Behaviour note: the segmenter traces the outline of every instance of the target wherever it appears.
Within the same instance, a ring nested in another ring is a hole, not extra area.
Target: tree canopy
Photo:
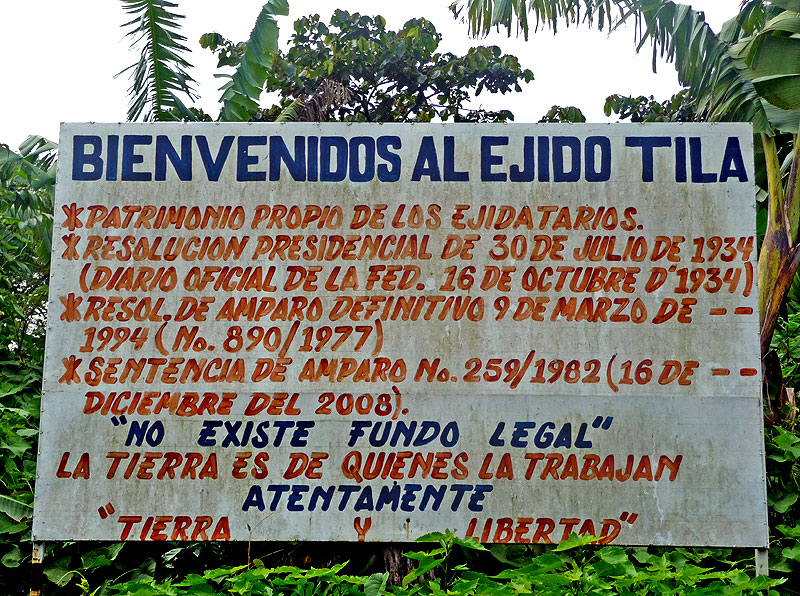
[[[472,94],[478,96],[484,91],[503,94],[521,90],[520,82],[530,82],[534,73],[521,67],[517,57],[502,54],[497,46],[471,48],[464,56],[439,51],[442,36],[430,22],[423,18],[412,19],[396,32],[388,29],[382,16],[372,17],[337,9],[327,24],[317,15],[301,18],[294,23],[294,30],[288,50],[275,52],[272,56],[271,69],[267,72],[265,90],[278,92],[285,103],[288,98],[312,95],[325,80],[334,81],[349,90],[348,96],[332,114],[335,119],[345,121],[405,122],[428,121],[434,119],[477,122],[509,120],[514,116],[508,110],[492,111],[467,109],[466,105]],[[233,64],[242,52],[242,44],[234,44],[217,33],[203,35],[201,42],[218,54],[220,66]]]

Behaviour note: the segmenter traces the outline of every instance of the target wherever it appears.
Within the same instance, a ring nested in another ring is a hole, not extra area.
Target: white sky
[[[127,108],[127,75],[114,79],[114,75],[136,60],[120,27],[126,17],[118,0],[0,0],[0,52],[4,57],[0,73],[0,142],[16,147],[29,134],[40,134],[56,140],[61,121],[124,121]],[[654,95],[659,101],[680,90],[672,65],[662,65],[657,75],[651,72],[651,55],[648,49],[636,56],[632,31],[620,31],[611,36],[583,27],[559,30],[557,36],[545,31],[531,36],[528,42],[497,33],[484,40],[473,40],[467,36],[466,24],[455,22],[447,8],[450,0],[408,0],[385,2],[370,0],[289,0],[291,14],[279,20],[282,40],[288,40],[295,17],[318,13],[326,20],[336,7],[368,15],[383,14],[390,28],[397,29],[409,18],[423,16],[433,22],[444,38],[440,50],[462,53],[472,45],[495,44],[519,58],[522,66],[532,70],[536,78],[519,93],[503,96],[483,93],[473,107],[512,109],[518,122],[535,122],[554,104],[579,106],[590,121],[604,121],[602,108],[605,97],[613,93]],[[216,31],[235,41],[246,40],[264,0],[182,0],[179,11],[186,15],[183,31],[192,54],[188,58],[201,95],[198,104],[214,117],[218,113],[219,81],[213,77],[217,60],[209,51],[201,49],[197,41],[202,33]],[[717,32],[722,23],[736,14],[739,0],[699,0],[691,3],[696,9],[705,11],[709,23]]]

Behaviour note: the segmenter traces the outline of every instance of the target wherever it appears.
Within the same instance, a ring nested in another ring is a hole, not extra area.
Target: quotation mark
[[[601,428],[604,430],[608,430],[613,422],[613,417],[607,417],[597,416],[592,423],[592,428]]]
[[[111,421],[114,426],[117,426],[121,424],[123,425],[127,424],[127,420],[126,416],[122,415],[118,418],[114,416],[111,417]]]
[[[112,515],[115,511],[113,506],[109,501],[105,506],[101,506],[98,510],[99,515],[102,520],[106,519],[110,515]]]

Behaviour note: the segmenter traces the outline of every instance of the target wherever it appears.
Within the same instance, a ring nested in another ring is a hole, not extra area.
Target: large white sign
[[[429,531],[450,529],[485,542],[555,543],[576,532],[619,544],[767,546],[767,532],[761,412],[751,127],[744,125],[613,125],[71,124],[62,127],[34,531],[34,539],[213,540],[411,540]]]

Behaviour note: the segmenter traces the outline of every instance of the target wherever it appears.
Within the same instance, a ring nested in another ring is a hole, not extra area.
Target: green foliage
[[[37,263],[45,267],[49,262],[55,168],[56,145],[42,137],[31,136],[21,146],[18,153],[13,151],[7,146],[0,143],[0,224],[2,228],[2,239],[3,261],[20,273],[25,272]]]
[[[775,351],[778,356],[781,368],[783,380],[787,387],[795,388],[800,386],[800,313],[797,309],[797,304],[793,299],[791,290],[787,306],[790,310],[786,317],[779,319],[771,344],[771,350]],[[800,286],[800,278],[796,278],[794,285]]]
[[[800,40],[791,36],[800,32],[800,17],[797,13],[798,8],[781,11],[778,3],[771,7],[760,6],[761,27],[752,31],[749,36],[733,47],[744,57],[745,62],[752,73],[753,84],[760,95],[773,105],[786,110],[800,109]]]
[[[777,426],[768,429],[766,438],[768,502],[770,525],[772,532],[770,554],[770,569],[773,575],[786,575],[790,580],[789,584],[795,591],[800,585],[797,581],[800,570],[800,494],[800,436],[795,431]],[[787,593],[796,594],[800,592],[787,590]]]
[[[346,121],[408,122],[429,121],[437,117],[444,121],[505,121],[513,118],[509,111],[468,110],[464,107],[473,92],[477,96],[484,90],[501,94],[520,89],[520,81],[528,82],[533,79],[532,71],[521,68],[516,57],[502,54],[497,46],[472,48],[463,56],[437,52],[442,37],[430,22],[423,18],[411,19],[398,32],[387,29],[384,19],[336,9],[328,24],[322,22],[318,15],[297,19],[289,51],[276,53],[267,80],[267,90],[279,92],[285,98],[312,95],[325,80],[337,82],[350,90],[349,99],[336,110],[336,119]]]
[[[486,34],[495,26],[505,27],[510,35],[512,30],[528,39],[531,27],[536,31],[540,28],[549,28],[556,32],[560,23],[567,27],[573,24],[583,22],[591,26],[596,24],[600,30],[613,23],[622,13],[623,8],[627,5],[627,0],[454,0],[449,6],[455,17],[466,21],[473,34]]]
[[[694,102],[688,99],[688,90],[684,90],[661,102],[656,101],[652,95],[648,97],[642,96],[634,97],[615,94],[606,98],[604,109],[605,116],[609,116],[614,113],[622,120],[630,119],[631,122],[689,122],[699,120],[695,111]]]
[[[688,88],[690,97],[696,101],[696,112],[709,121],[751,121],[756,130],[761,132],[773,130],[761,99],[754,87],[746,65],[729,45],[737,36],[729,34],[733,29],[725,29],[725,35],[717,36],[705,21],[703,13],[692,10],[689,6],[661,0],[639,0],[628,10],[621,21],[631,18],[635,21],[639,48],[649,41],[652,46],[654,71],[659,55],[674,63],[680,82]]]
[[[29,137],[16,152],[0,144],[0,455],[0,563],[7,568],[17,568],[24,558],[20,545],[30,534],[42,371],[52,213],[53,193],[55,178],[55,145],[40,137]],[[0,573],[0,592],[11,593],[11,586],[16,583],[11,573]]]
[[[0,144],[0,361],[15,360],[20,362],[29,357],[30,352],[42,348],[37,344],[43,340],[46,311],[47,285],[52,229],[52,211],[55,176],[55,144],[40,137],[29,137],[17,153]],[[9,395],[3,389],[4,382],[9,382],[9,377],[0,377],[0,394]]]
[[[649,42],[652,48],[654,72],[659,56],[674,63],[680,82],[688,88],[689,97],[694,103],[694,111],[708,121],[751,121],[756,131],[772,134],[776,131],[797,133],[800,115],[794,108],[800,107],[800,39],[795,39],[800,23],[795,3],[774,2],[767,4],[761,0],[745,0],[737,17],[726,23],[718,35],[709,27],[702,12],[668,0],[456,0],[450,5],[454,15],[466,21],[473,35],[484,35],[496,26],[528,36],[531,25],[557,31],[558,26],[583,23],[611,32],[627,21],[635,22],[637,51]]]
[[[528,548],[512,564],[498,572],[478,571],[478,565],[465,563],[470,553],[486,554],[486,549],[474,539],[462,539],[448,532],[428,534],[417,542],[436,544],[432,548],[406,553],[407,557],[417,562],[416,568],[403,579],[402,586],[386,586],[387,574],[377,573],[367,576],[353,576],[342,573],[345,564],[319,569],[303,569],[293,566],[266,567],[259,559],[249,566],[225,567],[161,581],[150,579],[126,581],[112,586],[107,591],[108,596],[160,596],[240,594],[301,595],[306,594],[428,596],[507,595],[533,593],[541,596],[640,594],[744,595],[749,594],[778,594],[770,589],[785,580],[750,577],[737,565],[724,560],[731,552],[709,549],[676,549],[658,554],[641,548],[636,549],[607,546],[599,549],[588,547],[597,539],[575,535],[548,552],[538,553]]]
[[[237,594],[242,595],[258,594],[283,595],[326,595],[333,594],[340,596],[381,594],[384,590],[386,579],[385,574],[377,574],[367,577],[342,574],[345,563],[330,568],[304,569],[293,566],[266,567],[259,559],[253,565],[228,568],[223,567],[209,570],[202,574],[189,574],[179,580],[173,579],[158,581],[151,579],[127,581],[110,587],[109,596],[119,595],[144,596],[219,595]]]
[[[409,553],[409,557],[419,560],[419,567],[404,580],[403,587],[411,587],[407,593],[424,595],[453,594],[506,594],[531,593],[544,595],[623,594],[750,594],[765,593],[770,586],[781,584],[783,579],[770,583],[764,578],[752,578],[743,571],[741,563],[730,563],[730,552],[711,549],[673,549],[658,553],[650,552],[658,549],[607,547],[595,548],[596,537],[573,535],[554,548],[516,546],[515,554],[509,558],[507,545],[495,545],[491,552],[508,566],[498,573],[482,573],[473,566],[453,563],[454,545],[466,551],[485,548],[476,541],[459,539],[451,533],[426,536],[421,541],[435,538],[440,544],[440,548],[425,552]],[[445,570],[436,574],[434,578],[420,581],[424,576],[423,570]]]
[[[633,122],[687,122],[700,120],[695,110],[695,102],[688,97],[688,90],[684,89],[667,100],[660,102],[656,101],[653,96],[625,96],[617,94],[607,97],[604,106],[604,112],[607,117],[616,114],[620,120],[629,120]],[[539,122],[585,122],[585,118],[581,110],[572,106],[567,107],[553,106]]]
[[[585,122],[586,120],[585,116],[579,108],[572,106],[563,107],[555,105],[538,121],[544,123],[550,123],[561,122],[576,123]]]
[[[178,5],[168,0],[121,0],[125,11],[133,18],[122,26],[131,28],[126,35],[134,40],[130,46],[141,54],[139,60],[120,73],[131,71],[130,103],[127,116],[130,121],[138,120],[143,114],[146,121],[180,120],[194,120],[193,115],[181,99],[180,94],[192,99],[196,98],[193,86],[195,82],[187,71],[191,66],[182,54],[189,51],[183,44],[187,39],[178,32],[183,16],[172,11]]]
[[[275,121],[279,122],[301,121],[312,122],[320,122],[327,121],[332,108],[345,105],[350,100],[352,95],[350,89],[339,83],[325,78],[311,97],[301,95],[280,111]]]
[[[220,121],[248,121],[251,114],[258,109],[258,102],[266,79],[272,69],[273,55],[278,49],[278,27],[274,17],[280,15],[288,15],[288,0],[269,0],[261,9],[247,42],[238,45],[235,51],[226,46],[227,52],[220,52],[220,56],[227,56],[227,63],[233,65],[234,57],[239,57],[234,75],[219,75],[230,79],[222,88]],[[225,41],[217,34],[211,34],[211,38],[207,35],[201,36],[201,46],[220,49],[219,44]],[[221,58],[220,63],[225,64]]]
[[[234,43],[216,32],[212,32],[201,35],[199,42],[201,47],[208,49],[217,54],[218,60],[217,67],[219,68],[227,66],[236,67],[239,63],[247,48],[247,42]]]
[[[780,410],[779,419],[783,425],[771,425],[766,428],[765,437],[769,523],[772,531],[770,547],[770,568],[773,573],[786,574],[796,591],[800,584],[797,579],[800,574],[800,433],[797,426],[798,411],[795,396],[800,383],[800,281],[796,279],[786,298],[784,317],[780,318],[772,340],[770,357],[765,360],[767,369],[771,366],[779,366],[784,385],[778,388],[770,387],[766,397],[771,411]],[[767,378],[780,376],[767,374]]]
[[[436,532],[427,534],[421,537],[416,541],[423,543],[427,542],[438,543],[440,547],[425,551],[407,553],[406,557],[417,561],[417,567],[408,574],[402,581],[402,585],[405,589],[412,583],[418,583],[435,570],[439,571],[437,580],[439,587],[451,588],[460,578],[460,572],[466,570],[466,565],[453,565],[453,551],[456,546],[467,552],[472,551],[486,551],[485,547],[474,538],[459,538],[451,531],[444,533]]]

